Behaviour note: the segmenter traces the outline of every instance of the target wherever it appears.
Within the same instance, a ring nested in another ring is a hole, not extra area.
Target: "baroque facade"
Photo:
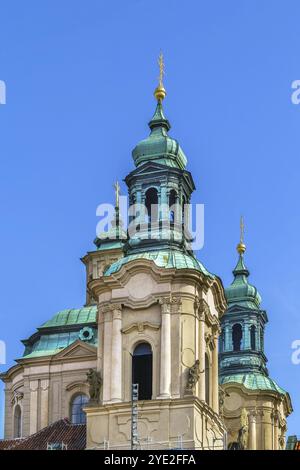
[[[129,222],[137,228],[133,236],[124,230],[119,211],[119,189],[117,184],[115,212],[109,231],[98,235],[94,249],[81,258],[86,268],[86,305],[81,308],[61,311],[24,342],[24,354],[11,369],[1,376],[5,384],[5,439],[28,436],[66,416],[75,424],[87,423],[86,446],[90,449],[128,449],[131,445],[131,414],[132,384],[138,384],[138,446],[157,449],[177,448],[179,440],[182,447],[192,449],[221,449],[228,444],[232,447],[256,449],[283,448],[286,428],[286,417],[291,411],[289,395],[268,377],[263,346],[264,326],[267,320],[266,313],[260,309],[260,299],[256,289],[247,283],[248,271],[244,264],[242,249],[232,286],[225,290],[219,277],[210,273],[196,257],[191,248],[191,237],[188,230],[188,213],[185,209],[195,188],[191,173],[186,169],[187,159],[178,142],[169,136],[170,124],[164,113],[162,103],[166,93],[161,80],[154,94],[158,103],[149,125],[151,134],[136,146],[132,153],[135,168],[125,179],[128,188],[129,205],[139,207],[134,215],[129,212]],[[101,391],[97,399],[90,400],[87,373],[92,369],[101,375]]]

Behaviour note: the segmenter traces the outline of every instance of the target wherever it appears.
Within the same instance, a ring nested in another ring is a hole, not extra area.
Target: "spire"
[[[165,73],[165,68],[162,51],[158,59],[159,69],[159,78],[158,76],[159,83],[154,92],[154,95],[157,100],[157,106],[154,114],[150,122],[149,121],[149,126],[152,131],[156,128],[160,127],[166,129],[166,131],[169,131],[171,127],[169,122],[166,118],[163,111],[162,102],[166,95],[166,91],[163,84],[163,77]]]
[[[225,291],[227,302],[229,304],[237,303],[242,305],[251,302],[255,308],[259,308],[261,298],[256,288],[249,283],[247,278],[248,278],[250,274],[244,262],[244,254],[246,250],[246,246],[244,242],[244,221],[242,216],[240,222],[240,240],[237,246],[237,250],[239,255],[238,261],[233,271],[234,279],[232,283]]]
[[[239,253],[239,257],[238,262],[234,270],[233,269],[233,273],[235,277],[240,276],[244,276],[248,277],[249,276],[249,272],[245,265],[244,261],[243,256],[246,250],[246,246],[244,242],[244,232],[245,228],[243,216],[241,216],[240,219],[240,240],[237,246],[237,252]]]
[[[127,234],[123,229],[123,222],[121,218],[120,211],[119,202],[120,192],[120,185],[117,180],[113,185],[115,193],[115,209],[113,217],[110,222],[110,226],[108,230],[99,234],[94,241],[94,243],[98,249],[105,249],[105,245],[106,247],[108,243],[111,248],[112,243],[116,248],[124,246],[123,244],[127,238]]]
[[[116,181],[113,186],[115,191],[115,208],[118,209],[119,209],[119,200],[120,190],[120,186],[118,181]]]
[[[162,52],[159,57],[159,70],[158,85],[154,92],[154,95],[157,101],[156,109],[152,118],[149,123],[149,125],[151,132],[149,136],[138,143],[132,153],[133,158],[136,166],[143,164],[150,161],[155,161],[169,167],[184,169],[186,167],[187,161],[186,157],[177,140],[168,135],[171,126],[164,114],[162,102],[166,95],[166,91],[163,84],[164,64]]]
[[[246,250],[246,246],[244,243],[244,223],[243,216],[241,216],[240,219],[240,241],[238,245],[237,246],[237,250],[240,255],[244,255],[243,254]]]

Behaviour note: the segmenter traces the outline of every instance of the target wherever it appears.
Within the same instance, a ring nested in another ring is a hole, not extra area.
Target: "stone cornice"
[[[272,398],[275,407],[276,401],[277,403],[278,398],[283,401],[286,416],[288,416],[293,410],[290,399],[289,394],[284,395],[284,396],[273,390],[252,390],[248,389],[242,384],[234,382],[228,382],[221,385],[226,390],[231,388],[234,389],[239,389],[240,393],[245,395],[249,397],[257,397],[257,399],[268,399]],[[262,405],[259,405],[258,401],[257,408],[258,415],[261,411],[270,409],[270,407],[266,407]]]

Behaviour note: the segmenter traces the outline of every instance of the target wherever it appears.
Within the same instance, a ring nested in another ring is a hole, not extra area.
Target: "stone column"
[[[272,450],[273,448],[273,433],[272,418],[271,416],[272,412],[268,411],[269,412],[264,412],[263,426],[264,438],[264,449],[262,450]]]
[[[180,398],[181,373],[180,375],[181,367],[181,318],[182,302],[181,298],[178,296],[172,298],[171,315],[171,375],[171,389],[170,391],[172,398]],[[178,339],[172,342],[172,336]]]
[[[30,435],[36,433],[38,429],[37,430],[38,420],[38,391],[39,381],[37,380],[33,380],[35,381],[30,381],[30,386],[29,384],[30,392],[30,420],[29,433]]]
[[[232,351],[233,349],[232,342],[231,329],[231,325],[226,324],[225,329],[225,351]]]
[[[160,391],[159,398],[170,398],[171,373],[171,318],[170,313],[171,299],[165,298],[160,300],[161,308],[161,333],[160,368]]]
[[[41,380],[41,409],[40,424],[40,428],[42,429],[49,425],[49,381],[50,380],[46,379],[45,380]]]
[[[251,326],[249,322],[247,321],[244,322],[243,334],[244,338],[243,339],[244,349],[250,349],[251,346],[250,341],[250,326]]]
[[[103,402],[108,402],[111,398],[111,375],[112,371],[111,360],[111,355],[112,333],[112,316],[111,305],[107,304],[100,307],[103,315],[104,327],[103,350],[103,384],[102,388],[103,392]]]
[[[122,325],[122,308],[120,304],[112,306],[113,310],[112,329],[111,357],[111,401],[116,402],[122,401],[122,331],[121,333]]]
[[[217,413],[219,413],[219,393],[218,370],[218,327],[214,327],[213,335],[213,339],[212,362],[212,406],[213,410]]]
[[[205,314],[206,313],[203,312],[199,313],[199,367],[200,371],[199,384],[199,396],[200,400],[205,401],[205,386],[206,388],[205,379],[205,353],[206,349],[205,332]]]
[[[251,411],[249,414],[249,450],[256,450],[256,415],[255,411]]]
[[[97,371],[103,372],[103,357],[104,337],[104,314],[99,306],[98,307],[97,321],[98,325],[98,338],[97,359]]]
[[[278,411],[275,411],[274,414],[274,423],[273,421],[274,429],[274,450],[278,450],[279,448],[279,435],[278,431],[279,423],[278,415]]]

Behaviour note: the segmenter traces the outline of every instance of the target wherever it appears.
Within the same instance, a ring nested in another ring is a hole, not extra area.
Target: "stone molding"
[[[138,333],[143,333],[145,329],[159,330],[161,325],[152,323],[147,322],[136,322],[121,330],[123,334],[127,334],[137,329]]]

